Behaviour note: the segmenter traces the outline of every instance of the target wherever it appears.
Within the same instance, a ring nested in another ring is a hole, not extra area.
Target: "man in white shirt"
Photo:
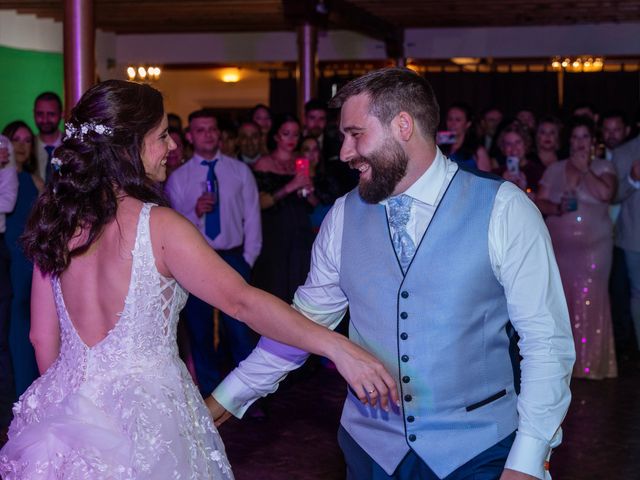
[[[635,329],[637,344],[640,349],[640,135],[613,151],[613,160],[618,177],[618,190],[616,196],[616,202],[620,203],[621,209],[616,225],[615,238],[615,245],[623,251],[630,285],[631,298],[630,307]]]
[[[36,154],[38,162],[38,172],[41,178],[46,181],[50,172],[50,161],[53,155],[53,151],[62,144],[62,134],[59,129],[59,125],[62,118],[62,103],[60,98],[55,92],[42,92],[36,99],[34,103],[34,120],[38,130],[38,134],[36,138]]]
[[[4,433],[11,420],[11,411],[13,403],[16,399],[14,381],[8,341],[10,314],[10,309],[12,293],[9,268],[10,263],[9,252],[4,239],[6,214],[12,212],[16,203],[18,188],[18,181],[15,167],[9,164],[8,150],[3,148],[0,152],[0,432]]]
[[[340,159],[360,171],[359,187],[337,201],[323,223],[313,249],[311,270],[304,286],[297,290],[293,307],[318,322],[334,329],[349,306],[351,317],[350,338],[376,355],[397,378],[402,391],[402,404],[386,413],[361,405],[352,391],[347,394],[338,439],[345,455],[348,479],[370,478],[407,480],[464,479],[548,479],[549,451],[561,441],[560,424],[571,400],[568,385],[575,355],[567,308],[548,232],[540,214],[523,192],[507,181],[463,170],[443,156],[434,143],[440,113],[429,82],[408,69],[392,68],[372,72],[347,84],[331,102],[341,110],[341,129],[345,135]],[[306,354],[263,337],[254,351],[212,394],[222,407],[214,413],[219,423],[230,413],[240,417],[254,400],[276,390],[282,375],[303,363]],[[520,336],[522,379],[518,396],[510,357],[509,320]],[[376,399],[380,394],[377,385],[362,385],[360,392]]]
[[[614,244],[609,286],[611,310],[615,343],[615,350],[618,358],[623,361],[631,355],[636,349],[633,332],[633,324],[630,309],[629,286],[624,251]],[[627,123],[625,114],[621,111],[613,110],[604,113],[601,118],[600,132],[604,149],[602,154],[607,161],[613,161],[613,151],[624,144],[630,132],[630,128]],[[621,210],[621,203],[612,203],[609,207],[609,216],[615,226]],[[626,179],[620,178],[619,182],[626,183]]]
[[[209,244],[222,258],[248,281],[251,268],[260,252],[262,244],[261,221],[257,186],[250,168],[242,162],[222,154],[219,149],[220,132],[215,115],[206,109],[190,113],[187,139],[193,146],[194,156],[171,174],[166,185],[166,191],[173,208],[190,220],[201,232]],[[214,311],[212,307],[191,294],[185,309],[195,367],[201,393],[208,396],[221,379],[221,369],[224,357],[220,354],[223,347],[229,348],[235,366],[250,353],[255,344],[254,334],[246,325],[220,312],[219,322],[225,338],[220,352],[214,342]]]

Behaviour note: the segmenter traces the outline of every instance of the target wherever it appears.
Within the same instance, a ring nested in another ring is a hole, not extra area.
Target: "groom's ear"
[[[402,111],[392,119],[391,124],[392,131],[397,140],[403,142],[407,142],[411,138],[414,133],[415,127],[415,123],[413,118],[408,112]]]

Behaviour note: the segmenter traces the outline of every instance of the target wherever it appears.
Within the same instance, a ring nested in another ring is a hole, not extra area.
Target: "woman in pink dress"
[[[589,118],[576,117],[570,128],[570,158],[549,165],[541,179],[537,200],[539,208],[545,215],[558,263],[571,318],[577,356],[573,373],[574,377],[594,379],[617,377],[617,371],[608,292],[608,282],[612,259],[613,238],[611,221],[608,214],[609,203],[615,193],[617,181],[614,168],[610,162],[592,158],[593,124]]]

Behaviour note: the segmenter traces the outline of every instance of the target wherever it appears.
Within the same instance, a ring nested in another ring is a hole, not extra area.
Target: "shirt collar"
[[[436,155],[432,163],[429,168],[403,193],[420,202],[433,206],[435,206],[442,186],[447,174],[449,160],[443,155],[439,148],[436,148]],[[386,200],[380,203],[386,204]]]
[[[214,156],[214,157],[210,159],[206,159],[195,153],[193,155],[192,159],[198,164],[199,164],[203,161],[208,161],[206,162],[217,160],[221,160],[223,156],[220,154],[220,150],[218,150]]]

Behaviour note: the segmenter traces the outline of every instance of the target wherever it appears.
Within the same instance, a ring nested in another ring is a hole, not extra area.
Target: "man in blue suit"
[[[306,283],[297,290],[293,306],[309,317],[333,329],[349,307],[351,313],[350,338],[377,356],[397,377],[402,393],[402,403],[388,412],[370,406],[387,393],[385,386],[363,384],[358,391],[348,391],[338,436],[346,461],[348,479],[436,480],[547,479],[550,452],[561,440],[560,425],[570,402],[569,381],[575,355],[567,308],[549,236],[539,211],[515,185],[484,174],[464,170],[443,156],[434,143],[439,119],[438,105],[428,81],[408,69],[392,68],[372,72],[347,84],[331,102],[341,109],[341,129],[345,137],[339,156],[360,174],[359,187],[338,200],[326,218],[314,246],[312,266]],[[220,422],[230,412],[240,417],[255,398],[274,392],[283,373],[300,366],[307,354],[263,338],[252,354],[213,393],[221,406],[216,412]],[[510,356],[509,322],[519,334],[522,375],[518,395]]]

